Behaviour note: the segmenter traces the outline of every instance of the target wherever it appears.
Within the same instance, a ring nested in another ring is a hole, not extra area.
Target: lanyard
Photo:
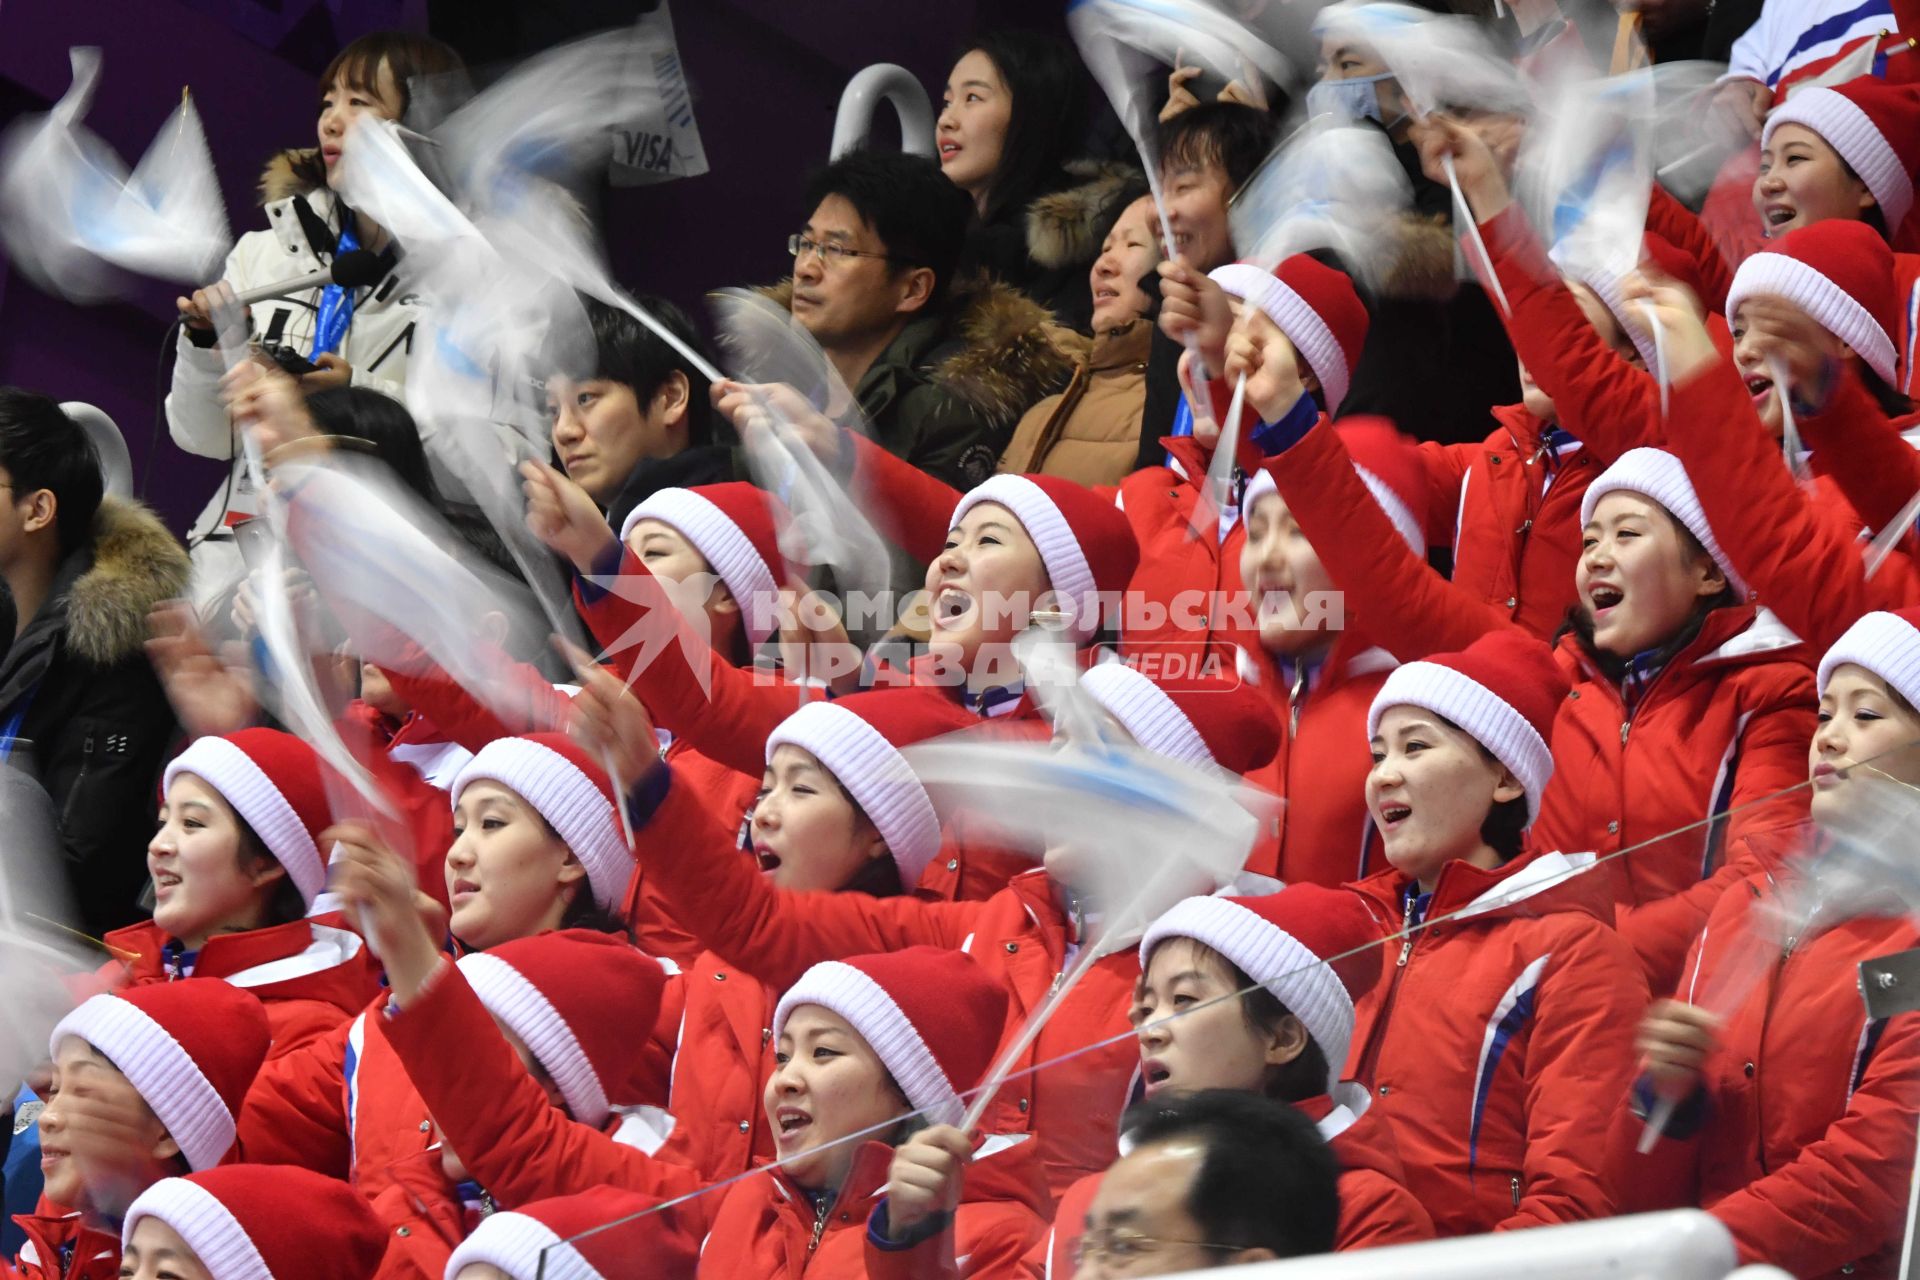
[[[336,354],[351,322],[355,304],[351,292],[339,284],[328,284],[323,290],[317,311],[313,345],[308,358],[312,361],[322,354]],[[360,245],[350,223],[340,233],[335,250],[335,257],[359,249]]]

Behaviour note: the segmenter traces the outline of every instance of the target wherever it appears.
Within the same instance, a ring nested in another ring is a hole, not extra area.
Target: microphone
[[[259,286],[235,294],[235,302],[243,306],[334,284],[349,288],[363,288],[377,284],[385,274],[385,266],[380,255],[365,249],[354,249],[338,255],[331,265],[293,279]]]

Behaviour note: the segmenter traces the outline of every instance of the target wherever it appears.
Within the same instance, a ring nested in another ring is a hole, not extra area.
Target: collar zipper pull
[[[816,1209],[816,1215],[808,1250],[809,1256],[817,1250],[831,1214],[835,1196],[830,1194],[822,1198]]]

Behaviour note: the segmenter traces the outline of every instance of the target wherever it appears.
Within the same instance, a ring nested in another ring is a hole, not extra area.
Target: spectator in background
[[[153,514],[135,503],[104,496],[97,457],[83,430],[47,398],[14,388],[0,388],[0,574],[12,598],[16,618],[0,668],[0,753],[38,778],[53,802],[80,923],[93,936],[142,918],[138,898],[148,879],[143,852],[150,833],[161,766],[176,729],[173,714],[142,649],[149,612],[163,600],[186,590],[187,554]]]
[[[1153,332],[1150,316],[1156,300],[1141,286],[1161,258],[1153,202],[1138,182],[1131,201],[1120,208],[1089,274],[1092,340],[1077,333],[1055,331],[1054,342],[1075,364],[1068,388],[1035,404],[1021,419],[998,467],[1003,472],[1056,474],[1091,486],[1115,485],[1135,467],[1145,401],[1147,360]]]
[[[970,213],[967,198],[928,159],[896,153],[854,152],[815,175],[807,190],[808,222],[788,243],[796,259],[789,295],[794,316],[820,344],[859,403],[873,438],[885,449],[957,488],[968,489],[991,475],[1019,414],[1066,379],[1067,366],[1045,339],[1043,308],[1004,285],[954,279]],[[729,396],[722,383],[722,409],[730,413],[751,408],[746,395]]]
[[[1077,1248],[1077,1280],[1119,1273],[1134,1276],[1159,1275],[1331,1252],[1339,1213],[1338,1163],[1310,1119],[1287,1104],[1242,1091],[1221,1089],[1150,1100],[1131,1109],[1122,1125],[1133,1145],[1103,1176]]]
[[[1097,237],[1126,171],[1109,166],[1071,162],[1084,143],[1088,120],[1089,80],[1076,53],[1058,39],[1028,31],[1012,30],[984,34],[966,49],[949,74],[935,137],[942,172],[973,199],[975,212],[961,257],[961,271],[978,268],[1028,294],[1063,322],[1084,330],[1089,318],[1080,278],[1098,252]]]
[[[1225,294],[1206,279],[1206,273],[1235,259],[1228,217],[1228,202],[1279,142],[1279,122],[1266,112],[1240,103],[1213,102],[1186,110],[1162,126],[1159,166],[1167,236],[1177,258],[1158,267],[1163,289],[1169,284],[1207,301],[1222,344],[1229,319]],[[1166,456],[1158,441],[1166,434],[1185,434],[1176,424],[1183,400],[1175,368],[1183,349],[1182,341],[1163,332],[1152,337],[1146,377],[1145,403],[1138,443],[1137,466],[1159,466]]]
[[[213,309],[222,297],[324,268],[341,253],[360,248],[380,255],[380,279],[361,290],[330,286],[258,303],[247,311],[250,334],[265,352],[284,351],[307,392],[352,384],[401,398],[420,302],[386,232],[339,201],[332,188],[349,124],[361,115],[398,120],[408,112],[414,87],[430,77],[460,75],[464,66],[455,51],[424,35],[383,31],[362,37],[343,48],[320,76],[316,148],[287,150],[271,159],[259,183],[269,228],[243,234],[226,260],[220,280],[176,301],[184,323],[165,409],[170,437],[186,453],[233,462],[229,477],[193,524],[189,539],[198,566],[196,604],[204,606],[245,572],[229,529],[258,510],[218,388],[223,369],[215,344]]]
[[[546,397],[554,452],[563,470],[603,508],[612,527],[619,528],[629,511],[661,489],[722,483],[735,479],[731,448],[715,441],[710,382],[683,357],[629,314],[588,298],[584,301],[596,344],[592,369],[555,372],[546,379]],[[640,304],[673,333],[697,349],[702,345],[694,325],[680,309],[663,299],[643,297]]]
[[[1378,52],[1363,38],[1365,26],[1351,15],[1324,16],[1316,25],[1319,80],[1307,96],[1308,113],[1384,130],[1413,188],[1413,214],[1402,220],[1392,260],[1380,271],[1377,295],[1367,298],[1373,320],[1341,413],[1387,416],[1420,439],[1448,443],[1477,442],[1492,428],[1491,407],[1520,399],[1514,356],[1495,307],[1476,283],[1459,281],[1455,269],[1455,238],[1466,230],[1453,225],[1452,190],[1424,175],[1410,135],[1414,109]],[[1476,131],[1510,169],[1521,137],[1517,117],[1468,112]]]

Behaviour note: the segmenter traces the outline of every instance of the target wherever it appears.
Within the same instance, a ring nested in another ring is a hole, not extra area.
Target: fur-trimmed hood
[[[1380,280],[1380,294],[1392,298],[1444,302],[1457,293],[1460,283],[1455,273],[1455,237],[1452,225],[1443,218],[1423,216],[1409,211],[1397,221],[1395,251]]]
[[[109,496],[104,499],[92,527],[92,565],[80,573],[67,593],[66,642],[70,651],[96,665],[108,666],[139,652],[148,633],[148,615],[161,601],[185,595],[190,569],[188,553],[151,510],[130,500]]]
[[[1051,313],[1012,287],[977,276],[955,282],[939,316],[915,320],[902,335],[908,347],[924,350],[928,380],[941,390],[990,417],[1010,423],[1035,402],[1059,390],[1072,375],[1073,361],[1049,340]],[[758,291],[786,308],[790,308],[793,284],[790,277]],[[929,344],[912,341],[921,329],[940,335]],[[882,359],[900,350],[903,343],[897,342]]]
[[[1028,207],[1026,215],[1026,238],[1029,258],[1044,269],[1059,269],[1089,264],[1098,256],[1104,236],[1121,210],[1120,201],[1131,186],[1146,190],[1139,169],[1118,162],[1083,159],[1066,165],[1072,184],[1037,198]]]
[[[258,181],[257,192],[261,206],[297,196],[309,195],[326,187],[324,165],[318,148],[294,148],[278,152],[269,159]]]
[[[1072,374],[1072,362],[1047,338],[1052,313],[1019,291],[998,282],[978,280],[957,285],[948,305],[953,318],[948,337],[933,353],[931,381],[995,419],[1011,422],[1038,400],[1060,389]]]

